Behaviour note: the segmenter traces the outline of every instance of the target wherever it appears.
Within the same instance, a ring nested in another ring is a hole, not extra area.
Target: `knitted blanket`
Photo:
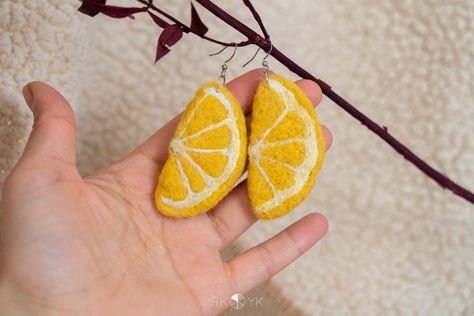
[[[245,307],[244,315],[408,315],[474,315],[474,207],[439,187],[402,158],[377,137],[326,98],[318,109],[319,118],[333,130],[334,142],[311,196],[290,215],[271,221],[260,221],[229,250],[230,256],[263,240],[310,211],[320,211],[328,217],[330,228],[327,236],[301,258],[273,279],[248,295],[263,297],[260,306]],[[449,1],[301,0],[295,1],[254,1],[277,47],[312,73],[328,82],[334,89],[434,166],[465,186],[474,189],[474,27],[474,2],[470,0]],[[137,145],[184,108],[198,86],[217,77],[226,54],[211,58],[206,55],[221,48],[189,34],[153,67],[154,50],[159,31],[147,18],[113,20],[104,16],[90,17],[77,13],[78,1],[42,0],[2,0],[0,9],[0,184],[19,157],[31,128],[32,117],[21,96],[21,87],[30,80],[43,80],[54,86],[66,96],[74,108],[78,124],[78,162],[81,173],[87,175],[117,159]],[[209,13],[197,6],[213,37],[229,41],[242,40],[241,36]],[[258,27],[241,1],[216,1],[224,8],[253,27]],[[189,21],[189,1],[158,1],[165,10],[185,21]],[[240,49],[229,65],[229,78],[246,71],[240,67],[255,51],[249,47]],[[297,78],[270,57],[270,68],[291,79]],[[260,66],[260,55],[248,68]]]

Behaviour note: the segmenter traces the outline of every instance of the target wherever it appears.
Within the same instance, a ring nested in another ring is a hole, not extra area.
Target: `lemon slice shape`
[[[256,216],[262,219],[269,219],[281,216],[288,213],[300,203],[309,193],[315,182],[317,174],[322,166],[325,150],[325,144],[319,121],[310,101],[296,84],[289,80],[277,75],[273,75],[259,84],[253,103],[251,129],[248,152],[249,156],[248,181],[249,197]]]
[[[188,105],[184,112],[171,141],[168,152],[168,158],[162,169],[155,192],[155,202],[159,211],[165,215],[173,217],[189,217],[208,210],[217,204],[232,188],[242,174],[246,160],[247,141],[245,119],[239,103],[225,87],[214,82],[209,82],[198,89],[194,98]]]

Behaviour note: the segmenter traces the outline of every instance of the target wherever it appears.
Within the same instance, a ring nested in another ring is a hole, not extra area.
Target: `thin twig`
[[[263,34],[265,39],[270,39],[270,37],[267,31],[259,14],[255,8],[254,7],[250,0],[243,0],[243,3],[248,7],[258,24]]]
[[[429,165],[394,137],[388,133],[384,127],[379,125],[361,112],[331,89],[328,84],[312,75],[289,58],[280,51],[274,45],[270,54],[288,68],[288,69],[302,78],[314,81],[321,87],[323,93],[352,116],[381,138],[406,159],[412,163],[425,174],[436,182],[443,188],[447,189],[459,196],[474,204],[474,194],[453,181]],[[269,42],[250,28],[226,12],[209,0],[195,0],[220,19],[244,35],[254,44],[265,50],[269,47]]]

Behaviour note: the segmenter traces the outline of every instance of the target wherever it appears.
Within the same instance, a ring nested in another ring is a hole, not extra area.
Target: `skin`
[[[245,293],[282,270],[316,243],[327,231],[327,220],[319,213],[310,213],[268,240],[226,261],[221,260],[220,252],[256,221],[248,201],[245,181],[240,184],[212,210],[190,218],[176,219],[165,217],[156,211],[153,198],[156,181],[167,156],[167,148],[180,117],[175,117],[137,148],[118,161],[90,176],[83,178],[77,170],[75,156],[76,129],[73,111],[66,101],[56,90],[42,82],[33,82],[24,87],[25,99],[34,116],[34,125],[23,155],[4,183],[0,224],[0,315],[83,315],[215,315],[228,307],[230,296],[235,293]],[[253,95],[262,77],[261,70],[253,70],[233,80],[227,86],[240,102],[249,123]],[[315,106],[321,101],[321,90],[314,82],[303,80],[297,82]],[[331,145],[331,135],[325,126],[324,131],[327,146]]]

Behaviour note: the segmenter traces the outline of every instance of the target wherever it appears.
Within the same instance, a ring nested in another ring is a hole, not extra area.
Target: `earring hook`
[[[232,60],[236,53],[238,47],[237,43],[233,43],[234,45],[234,50],[232,54],[228,59],[224,61],[224,63],[228,63],[231,59]],[[211,56],[215,56],[220,54],[230,46],[225,46],[217,52],[208,55]]]
[[[268,42],[270,44],[270,48],[266,54],[262,61],[262,65],[265,76],[268,81],[268,75],[269,65],[267,59],[271,53],[273,48],[272,42],[269,39]],[[251,59],[241,66],[244,67],[246,66],[255,59],[257,55],[261,48],[262,47],[258,47],[257,51],[254,54]]]
[[[221,53],[225,50],[226,50],[228,46],[223,46],[222,49],[221,49],[217,52],[209,54],[209,56],[215,56]]]
[[[234,50],[231,56],[226,60],[224,62],[222,66],[222,70],[217,80],[217,89],[219,88],[220,82],[218,81],[222,80],[222,84],[225,85],[226,81],[226,72],[228,68],[227,63],[234,58],[235,55],[238,47],[237,43],[232,43],[235,45]],[[209,56],[215,56],[223,52],[228,46],[224,46],[222,49],[215,53],[210,54]]]
[[[269,39],[268,41],[270,45],[270,49],[269,50],[266,54],[266,55],[263,59],[263,61],[266,61],[267,57],[268,58],[272,51],[273,47],[272,43]]]
[[[244,64],[241,66],[244,67],[246,66],[255,59],[257,55],[261,48],[260,45],[257,50],[254,54],[250,60],[249,60]],[[273,48],[272,42],[269,39],[268,41],[270,45],[270,48],[266,55],[263,59],[264,60],[266,60],[271,53]]]
[[[273,48],[272,42],[269,39],[270,48],[269,50],[265,56],[262,61],[262,65],[264,74],[267,81],[268,83],[268,78],[269,64],[267,60],[267,59],[271,53]]]
[[[261,48],[259,46],[256,52],[255,52],[251,59],[241,66],[244,67],[246,66],[255,59],[257,55]]]

